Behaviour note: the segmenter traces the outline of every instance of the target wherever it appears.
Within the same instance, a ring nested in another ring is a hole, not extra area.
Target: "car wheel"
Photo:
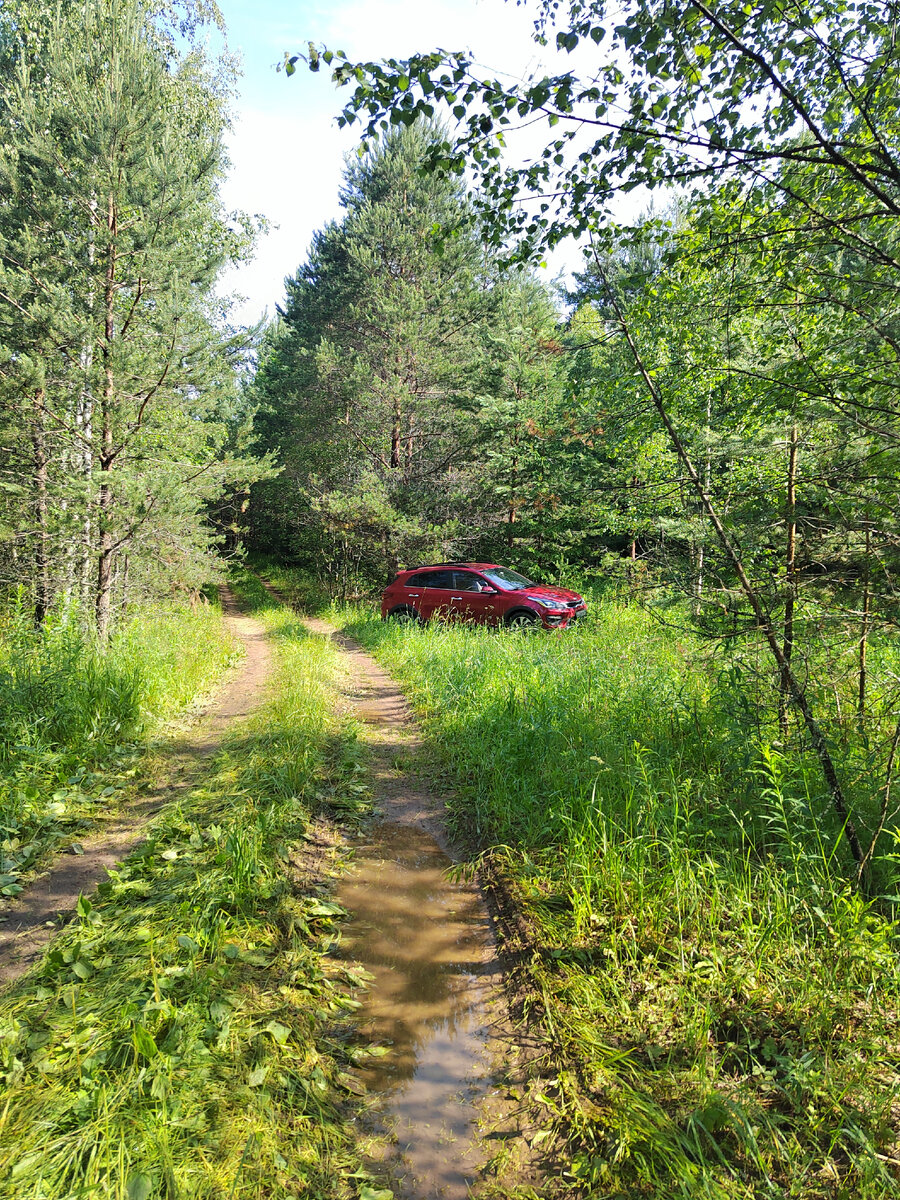
[[[413,609],[406,606],[402,606],[394,609],[388,614],[390,619],[400,624],[416,624],[420,622],[420,617]]]
[[[506,620],[506,624],[510,627],[525,630],[531,630],[536,628],[539,624],[539,619],[535,613],[527,610],[519,610],[509,615]]]

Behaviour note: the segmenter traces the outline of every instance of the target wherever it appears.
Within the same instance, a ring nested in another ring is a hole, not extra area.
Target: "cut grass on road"
[[[718,678],[703,664],[700,647],[655,624],[636,607],[598,603],[591,622],[561,638],[434,625],[423,628],[385,625],[371,609],[334,610],[331,618],[379,657],[404,685],[457,792],[450,819],[482,848],[487,873],[502,876],[529,929],[529,982],[556,1064],[536,1098],[545,1143],[560,1155],[559,1189],[599,1197],[709,1198],[764,1197],[881,1199],[898,1191],[898,937],[893,920],[853,892],[823,789],[810,762],[760,743],[760,726],[742,716],[726,672]],[[886,880],[894,864],[885,859],[878,867]]]
[[[159,734],[164,723],[184,713],[217,683],[237,650],[217,603],[192,609],[186,605],[146,608],[126,623],[105,653],[73,622],[50,617],[41,633],[33,630],[28,613],[11,610],[0,618],[0,896],[16,896],[29,872],[52,852],[76,843],[87,834],[97,813],[109,813],[133,789],[149,739]]]
[[[271,700],[235,732],[199,787],[161,811],[144,845],[80,908],[77,920],[57,937],[43,963],[0,999],[0,1075],[6,1100],[0,1115],[0,1193],[7,1200],[126,1200],[180,1197],[201,1200],[354,1197],[366,1191],[345,1117],[355,1081],[345,1070],[363,1050],[344,1043],[339,1024],[357,1005],[349,993],[361,983],[349,970],[322,957],[341,912],[298,878],[291,858],[308,833],[312,812],[329,802],[350,816],[359,809],[360,771],[353,747],[333,718],[337,653],[325,639],[312,637],[250,577],[239,583],[243,601],[267,626],[279,663]]]

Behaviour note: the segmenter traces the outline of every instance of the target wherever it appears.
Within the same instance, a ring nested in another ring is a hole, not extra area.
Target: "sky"
[[[254,260],[226,274],[220,290],[246,297],[233,308],[232,319],[250,324],[266,314],[271,317],[284,295],[284,277],[294,273],[305,257],[314,232],[339,215],[338,192],[345,155],[356,148],[360,127],[338,130],[335,120],[346,94],[331,83],[327,69],[312,75],[301,63],[292,78],[274,69],[287,51],[303,51],[309,41],[345,51],[351,59],[403,58],[416,51],[471,49],[491,74],[521,78],[551,65],[540,61],[537,54],[552,55],[531,41],[534,8],[496,0],[323,0],[218,0],[227,26],[229,48],[239,54],[243,69],[229,149],[232,169],[222,195],[227,208],[264,216],[270,227],[260,238]],[[578,254],[570,247],[548,260],[547,279],[574,265]]]

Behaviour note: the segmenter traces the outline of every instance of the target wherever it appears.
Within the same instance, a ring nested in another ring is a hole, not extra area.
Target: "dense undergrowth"
[[[540,1091],[545,1139],[561,1156],[560,1187],[599,1197],[814,1197],[879,1198],[897,1192],[900,1079],[896,1063],[900,977],[897,930],[889,898],[867,904],[859,896],[814,763],[767,741],[774,724],[735,690],[735,668],[713,670],[690,635],[674,635],[634,607],[596,603],[591,623],[560,638],[450,627],[402,628],[383,624],[371,609],[332,610],[341,627],[374,651],[404,684],[457,791],[451,817],[468,836],[476,831],[487,870],[503,877],[531,930],[530,983],[558,1068]],[[888,841],[877,868],[882,888],[896,891]]]
[[[268,626],[279,659],[273,698],[235,733],[201,787],[161,811],[145,844],[102,886],[94,903],[80,902],[78,920],[57,937],[44,963],[0,1002],[0,1074],[8,1101],[0,1114],[0,1194],[11,1200],[148,1200],[159,1197],[224,1198],[389,1195],[367,1185],[338,1105],[356,1086],[345,1067],[366,1051],[343,1042],[339,1022],[357,1006],[349,993],[362,981],[344,966],[322,957],[341,910],[292,878],[290,856],[307,834],[311,813],[323,804],[338,806],[350,820],[365,801],[355,749],[331,716],[337,653],[324,639],[314,639],[247,576],[240,584],[244,600]]]
[[[76,622],[50,617],[41,633],[34,630],[27,613],[11,607],[0,621],[0,895],[13,896],[22,888],[19,880],[48,849],[78,841],[97,810],[111,808],[133,779],[143,743],[167,721],[185,710],[214,685],[234,653],[234,643],[223,624],[219,606],[172,605],[140,610],[118,633],[104,653]]]

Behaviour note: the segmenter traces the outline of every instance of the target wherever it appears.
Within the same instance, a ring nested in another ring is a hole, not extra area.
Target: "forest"
[[[223,206],[235,65],[208,47],[222,14],[194,1],[89,0],[78,5],[9,0],[0,11],[0,1073],[0,1196],[27,1198],[294,1197],[427,1200],[431,1197],[879,1198],[900,1192],[898,915],[900,911],[900,231],[900,11],[886,3],[534,3],[534,40],[561,69],[516,82],[459,51],[358,63],[333,46],[287,47],[277,85],[289,95],[304,72],[331,74],[339,126],[359,132],[332,218],[293,264],[274,320],[246,330],[216,288],[225,268],[251,259],[258,220]],[[479,1165],[453,1191],[380,1126],[371,1063],[401,1050],[365,1031],[382,979],[335,956],[355,927],[345,879],[405,790],[436,789],[434,833],[451,885],[488,897],[513,1051],[503,1052],[506,1132],[481,1136]],[[589,619],[557,634],[380,619],[380,592],[403,566],[490,561],[585,595]],[[582,249],[580,270],[551,286],[540,263],[569,241]],[[409,742],[370,707],[393,686],[416,733]],[[70,900],[45,909],[32,900],[58,878]]]

